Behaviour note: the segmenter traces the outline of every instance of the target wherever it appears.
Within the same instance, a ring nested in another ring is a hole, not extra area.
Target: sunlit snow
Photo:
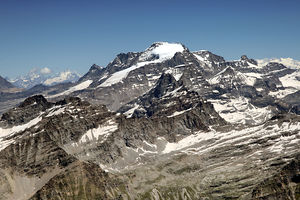
[[[73,92],[81,90],[88,88],[93,81],[91,80],[87,80],[83,82],[76,85],[61,93],[49,96],[47,97],[52,98],[63,95],[67,95]]]
[[[213,104],[215,109],[219,114],[219,115],[227,121],[231,123],[238,124],[238,123],[247,124],[259,124],[264,122],[271,117],[271,115],[272,111],[267,107],[261,108],[259,108],[251,104],[247,98],[243,97],[238,97],[240,98],[234,98],[226,100],[218,100],[210,99],[209,101]]]
[[[99,136],[101,136],[105,138],[113,132],[117,130],[118,129],[118,125],[115,121],[111,120],[110,120],[105,123],[101,125],[97,128],[91,129],[86,132],[81,138],[79,142],[80,143],[84,143],[88,141],[97,140],[99,139]]]
[[[282,83],[283,86],[286,87],[293,87],[299,90],[300,90],[300,70],[298,70],[292,73],[293,74],[288,74],[280,78],[279,78]],[[299,77],[298,79],[295,77]]]
[[[12,135],[19,132],[24,131],[24,130],[33,126],[40,122],[42,119],[42,117],[40,116],[32,120],[25,124],[20,125],[5,129],[0,127],[0,151],[6,147],[14,141],[15,140],[6,140],[5,137]]]

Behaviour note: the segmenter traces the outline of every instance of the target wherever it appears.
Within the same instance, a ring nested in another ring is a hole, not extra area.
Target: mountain
[[[13,93],[15,92],[22,91],[18,88],[17,88],[4,78],[0,76],[0,92],[8,92]]]
[[[7,80],[0,76],[0,89],[2,90],[12,88],[14,88],[14,86],[9,82]]]
[[[272,113],[276,113],[282,110],[290,110],[299,104],[283,104],[283,98],[298,91],[299,89],[299,70],[289,68],[279,63],[271,62],[265,65],[258,64],[258,62],[243,55],[240,60],[232,61],[227,61],[222,57],[205,50],[195,52],[191,52],[183,44],[175,43],[158,42],[153,44],[143,52],[137,52],[121,53],[110,63],[104,68],[94,65],[75,85],[61,92],[45,94],[48,98],[59,99],[66,95],[74,95],[90,101],[94,104],[104,104],[111,110],[115,111],[150,90],[155,84],[163,73],[169,73],[173,75],[176,80],[181,80],[187,88],[196,92],[205,99],[213,103],[217,110],[225,119],[231,122],[255,123],[259,123],[271,117]]]
[[[74,83],[62,83],[50,86],[40,85],[18,93],[3,93],[0,97],[0,107],[3,113],[0,120],[0,199],[162,199],[243,199],[247,200],[268,199],[299,199],[300,183],[299,147],[300,141],[300,87],[300,71],[275,62],[271,62],[263,65],[243,54],[239,60],[227,61],[222,57],[205,50],[193,52],[183,45],[178,43],[157,42],[142,52],[121,53],[104,68],[94,64],[87,73]]]
[[[44,84],[45,85],[50,86],[61,83],[70,82],[75,82],[81,77],[78,73],[67,70],[62,72],[56,73],[52,73],[50,69],[46,68],[38,69],[40,68],[33,68],[29,73],[24,76],[17,77],[17,78],[9,81],[18,87],[28,89],[40,84]]]

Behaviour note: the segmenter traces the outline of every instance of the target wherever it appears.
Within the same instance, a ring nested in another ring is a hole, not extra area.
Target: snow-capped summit
[[[48,85],[52,85],[65,82],[75,82],[79,79],[80,75],[78,73],[70,71],[71,70],[67,70],[59,73],[55,76],[45,80],[43,83],[43,84]]]
[[[131,59],[133,63],[129,62],[131,63],[126,67],[114,73],[99,86],[102,87],[107,87],[115,84],[118,83],[128,76],[128,74],[132,71],[142,67],[148,65],[156,63],[161,63],[174,57],[174,55],[178,52],[182,53],[186,49],[182,44],[176,43],[161,42],[157,42],[153,44],[143,52],[140,54],[134,54],[139,57],[136,59],[131,58]],[[119,69],[118,65],[113,65],[114,67],[118,67]]]
[[[142,53],[139,59],[139,61],[154,61],[161,62],[170,59],[178,52],[182,52],[186,49],[182,44],[176,43],[161,42],[158,42],[154,43]]]

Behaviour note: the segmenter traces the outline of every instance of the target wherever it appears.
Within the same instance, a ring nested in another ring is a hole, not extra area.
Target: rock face
[[[225,125],[226,123],[217,113],[214,109],[212,104],[203,100],[196,92],[189,91],[184,85],[182,81],[178,81],[170,74],[162,74],[157,83],[156,86],[147,93],[135,100],[120,108],[118,112],[124,113],[129,117],[137,117],[158,118],[164,116],[168,118],[176,117],[185,114],[185,115],[190,114],[189,117],[192,119],[194,115],[198,117],[194,119],[193,118],[194,124],[188,127],[189,128],[195,127],[199,128],[208,129],[208,126],[213,125]]]
[[[143,52],[120,54],[105,68],[94,65],[78,82],[51,86],[40,85],[24,92],[1,96],[2,102],[14,101],[9,105],[18,104],[3,113],[0,120],[0,199],[170,199],[299,199],[299,156],[300,132],[298,71],[277,63],[270,63],[262,67],[254,60],[243,56],[238,61],[228,61],[208,51],[190,52],[183,44],[155,43]]]
[[[284,167],[280,172],[272,177],[265,180],[254,189],[252,193],[252,199],[287,199],[299,199],[300,197],[300,163],[299,154],[298,157],[289,164]]]
[[[29,97],[16,108],[9,111],[3,114],[1,118],[1,122],[7,126],[15,126],[20,124],[25,123],[37,117],[41,111],[44,111],[52,106],[52,103],[50,103],[41,95],[34,95],[36,96]]]
[[[123,187],[125,192],[125,187],[122,182],[116,178],[116,177],[105,172],[98,166],[94,164],[88,163],[83,163],[78,161],[73,163],[63,172],[55,176],[43,187],[30,198],[31,200],[52,199],[81,199],[85,200],[92,199],[116,199],[113,194],[109,195],[108,191],[113,191]]]

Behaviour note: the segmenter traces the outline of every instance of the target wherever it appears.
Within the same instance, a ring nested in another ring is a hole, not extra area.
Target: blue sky
[[[300,61],[300,0],[253,0],[249,1],[239,0],[199,0],[195,1],[189,0],[146,0],[119,1],[115,0],[104,1],[80,0],[62,0],[0,0],[0,75],[6,77],[13,77],[24,74],[34,67],[47,67],[55,71],[61,71],[65,69],[71,69],[83,74],[88,71],[89,67],[94,63],[105,66],[120,52],[137,51],[142,51],[156,41],[181,42],[191,50],[207,49],[228,59],[238,59],[243,53],[253,58],[291,57]]]

